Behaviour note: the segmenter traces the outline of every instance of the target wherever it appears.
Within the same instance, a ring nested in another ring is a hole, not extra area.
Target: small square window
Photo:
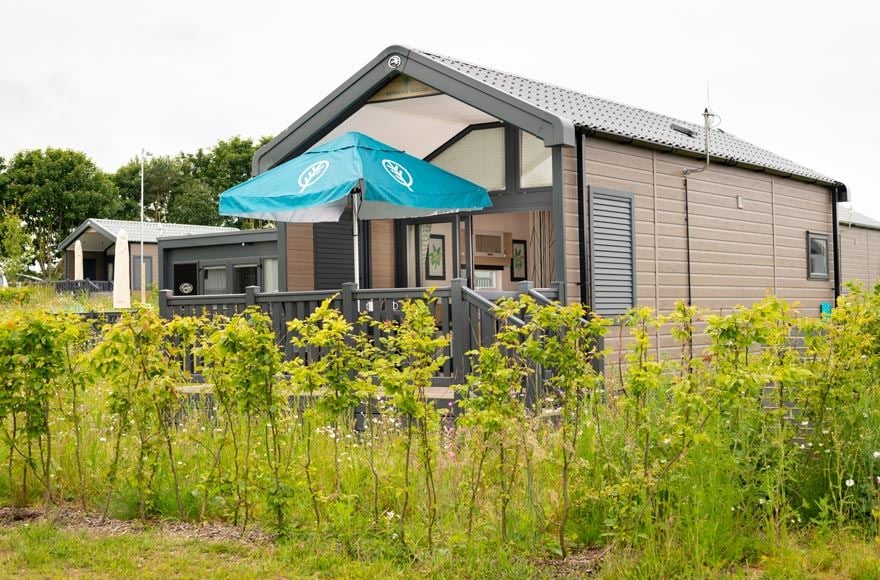
[[[829,240],[827,235],[807,232],[807,269],[808,279],[829,280],[828,255],[828,246]]]

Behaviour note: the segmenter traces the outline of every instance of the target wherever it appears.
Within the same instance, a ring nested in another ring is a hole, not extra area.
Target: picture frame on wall
[[[511,281],[523,281],[527,279],[528,270],[527,261],[527,241],[514,239],[512,245],[510,271]]]
[[[428,280],[446,280],[446,256],[445,235],[437,234],[431,234],[428,239],[425,257],[425,278]]]

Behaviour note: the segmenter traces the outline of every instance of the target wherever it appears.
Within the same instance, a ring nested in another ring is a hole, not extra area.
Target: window
[[[807,232],[807,255],[808,259],[807,268],[808,279],[829,280],[828,259],[828,236],[825,234],[820,234]]]
[[[204,294],[223,294],[227,292],[226,267],[224,264],[219,266],[207,266],[203,268],[203,290]]]
[[[140,289],[141,260],[139,254],[131,257],[132,264],[131,268],[132,280],[132,289]],[[147,256],[145,255],[143,260],[144,264],[146,281],[146,289],[153,285],[153,279],[152,256]]]
[[[523,188],[548,187],[552,186],[552,168],[551,149],[544,146],[543,140],[521,130],[520,147],[520,186]]]
[[[239,294],[243,294],[248,286],[256,286],[258,282],[257,264],[242,264],[233,266],[233,293]]]
[[[474,272],[475,280],[475,288],[478,290],[500,290],[499,281],[499,270],[476,268]]]
[[[279,292],[278,258],[265,258],[262,262],[263,269],[262,292]]]
[[[472,130],[431,159],[432,163],[463,178],[481,185],[490,191],[499,191],[505,189],[505,127],[492,127]]]
[[[634,201],[632,193],[590,187],[590,242],[592,273],[592,300],[594,312],[604,316],[619,316],[634,306],[636,301],[635,266],[634,210]]]

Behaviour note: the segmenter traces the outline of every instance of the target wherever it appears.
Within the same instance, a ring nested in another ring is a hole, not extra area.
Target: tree
[[[205,184],[210,192],[212,202],[216,209],[219,202],[219,195],[224,191],[250,178],[252,158],[257,149],[269,141],[271,137],[264,137],[255,142],[251,139],[235,136],[228,140],[221,140],[214,146],[207,150],[200,148],[196,153],[190,154],[181,153],[180,158],[187,166],[187,170],[191,176]],[[253,226],[248,220],[243,222],[234,218],[219,218],[229,225],[236,225]]]
[[[172,199],[188,182],[188,171],[180,157],[158,156],[146,161],[144,171],[144,194],[145,218],[149,221],[166,221]],[[127,219],[140,219],[141,175],[140,158],[134,158],[117,170],[113,177],[123,204],[123,213]]]
[[[17,213],[9,211],[0,218],[0,272],[9,280],[14,280],[21,274],[27,271],[28,267],[33,262],[31,239],[24,227],[22,219]]]
[[[26,229],[33,238],[34,257],[42,273],[49,275],[59,256],[58,245],[80,222],[92,217],[117,217],[120,206],[116,188],[110,178],[95,165],[84,153],[72,150],[48,148],[44,150],[27,150],[16,153],[5,170],[0,173],[0,207],[18,207]]]
[[[206,225],[220,225],[224,224],[224,218],[220,216],[216,197],[205,183],[188,176],[172,195],[167,214],[167,221],[175,223]]]

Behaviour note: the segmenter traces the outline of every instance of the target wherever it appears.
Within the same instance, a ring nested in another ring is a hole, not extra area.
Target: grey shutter
[[[590,229],[593,294],[593,310],[602,316],[617,316],[634,306],[636,301],[635,284],[635,254],[634,199],[632,194],[597,188],[591,188],[591,220]]]

